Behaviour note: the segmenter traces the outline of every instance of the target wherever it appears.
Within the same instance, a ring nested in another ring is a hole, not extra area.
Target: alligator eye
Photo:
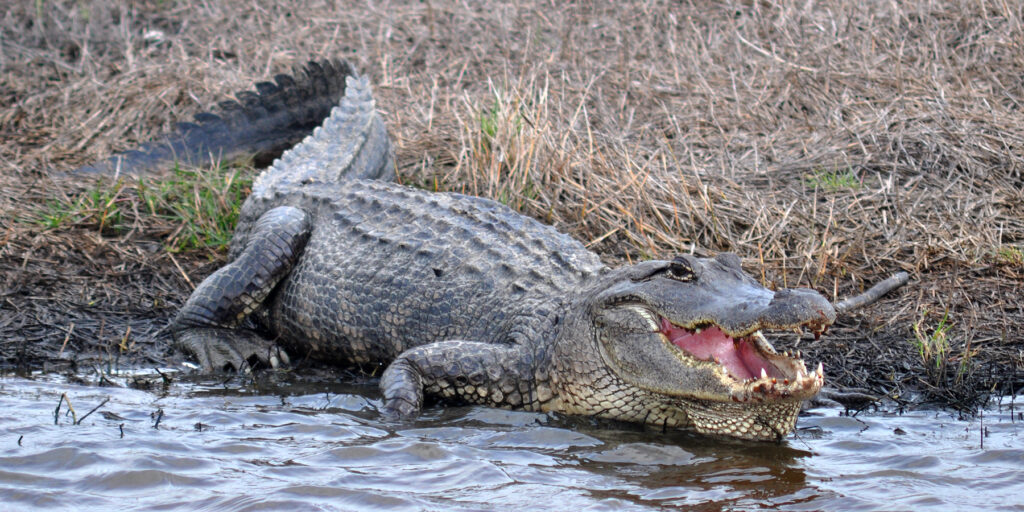
[[[678,256],[670,262],[669,269],[669,275],[674,279],[685,282],[693,280],[696,276],[689,262],[683,258]]]

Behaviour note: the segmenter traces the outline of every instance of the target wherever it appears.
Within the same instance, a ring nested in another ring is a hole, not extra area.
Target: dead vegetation
[[[258,80],[315,57],[345,57],[370,76],[396,145],[400,178],[405,184],[490,196],[569,232],[614,262],[692,252],[734,251],[771,286],[812,286],[838,300],[857,293],[898,269],[911,272],[911,285],[873,306],[844,317],[821,344],[785,336],[780,341],[824,362],[832,383],[907,400],[935,400],[969,409],[990,392],[1019,392],[1024,384],[1024,299],[1022,293],[1024,234],[1024,61],[1021,2],[605,2],[564,5],[560,2],[387,2],[368,6],[329,1],[247,3],[167,1],[130,2],[69,1],[21,3],[0,14],[0,181],[5,232],[0,237],[0,352],[7,364],[34,367],[57,352],[72,322],[71,348],[85,358],[121,341],[126,325],[149,318],[153,325],[136,325],[132,335],[148,341],[200,278],[217,266],[205,252],[174,255],[161,248],[175,221],[138,214],[138,228],[103,237],[88,222],[47,228],[28,214],[55,197],[73,201],[87,185],[55,177],[55,173],[127,149]]]

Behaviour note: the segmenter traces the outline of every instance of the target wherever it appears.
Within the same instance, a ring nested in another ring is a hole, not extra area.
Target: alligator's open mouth
[[[734,338],[725,333],[719,326],[712,324],[691,328],[681,327],[662,317],[660,323],[660,331],[667,341],[689,357],[717,365],[715,369],[723,382],[732,390],[732,400],[741,402],[786,399],[806,399],[817,393],[824,381],[823,368],[820,362],[814,372],[808,372],[805,363],[798,355],[791,357],[789,353],[778,354],[759,330],[747,335]]]

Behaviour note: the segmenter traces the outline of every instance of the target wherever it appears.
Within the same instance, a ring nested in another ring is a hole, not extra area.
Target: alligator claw
[[[285,351],[276,345],[271,343],[267,348],[264,357],[258,357],[255,353],[247,359],[251,363],[256,359],[257,364],[267,366],[274,370],[283,369],[289,365],[290,361]]]
[[[248,331],[230,330],[215,328],[194,328],[183,330],[175,334],[176,345],[193,355],[198,361],[205,372],[231,371],[250,375],[255,367],[266,366],[276,369],[289,364],[290,360],[285,352],[272,342]]]

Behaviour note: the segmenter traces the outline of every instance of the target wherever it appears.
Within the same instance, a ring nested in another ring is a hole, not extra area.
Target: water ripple
[[[942,412],[843,416],[836,410],[820,409],[801,419],[801,432],[782,445],[721,442],[682,432],[667,432],[539,414],[472,407],[434,408],[413,424],[388,424],[377,421],[372,388],[289,385],[276,390],[178,384],[159,394],[127,389],[84,387],[46,377],[35,380],[0,378],[0,433],[0,503],[12,510],[51,509],[244,510],[272,509],[363,510],[481,510],[654,510],[670,507],[803,510],[952,509],[1024,510],[1024,451],[1020,425],[1008,412],[986,411],[983,448],[979,421],[960,421]],[[103,409],[76,426],[66,414],[53,415],[60,393],[66,393],[80,413],[110,397]]]

